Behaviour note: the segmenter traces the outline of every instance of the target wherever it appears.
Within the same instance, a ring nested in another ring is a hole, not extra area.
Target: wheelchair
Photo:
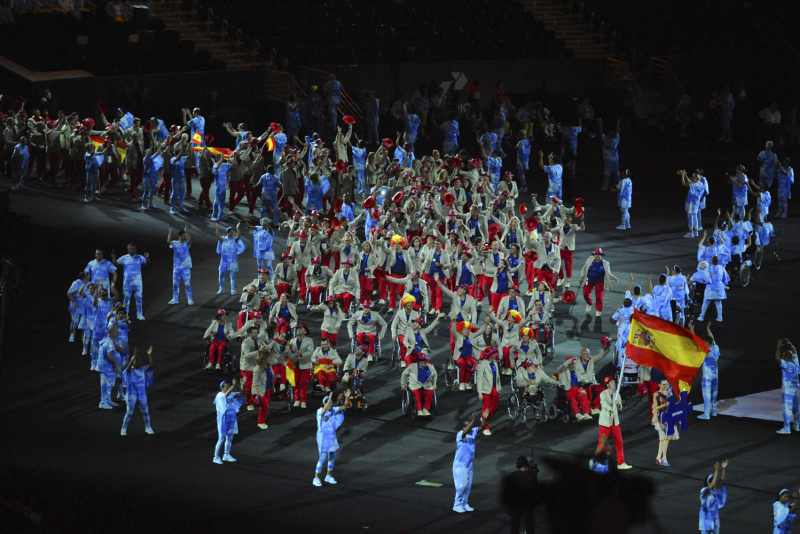
[[[445,382],[445,387],[447,391],[453,391],[457,389],[460,383],[459,377],[460,373],[460,369],[454,358],[449,357],[444,365],[442,374]],[[472,371],[470,382],[474,390],[476,387],[476,371]]]
[[[233,357],[230,351],[230,342],[228,342],[224,350],[223,358],[223,362],[221,366],[221,371],[227,374],[236,373],[237,371],[236,367],[233,361]],[[210,360],[210,344],[206,344],[202,366],[206,373],[214,372],[217,369],[205,369]]]
[[[547,325],[543,324],[535,327],[536,337],[542,356],[542,365],[549,363],[553,360],[555,349],[555,332],[554,328],[555,324],[552,318]],[[545,332],[549,329],[549,335]]]
[[[338,396],[338,405],[343,407],[345,392],[348,388],[352,391],[348,402],[350,409],[365,412],[368,406],[367,400],[364,394],[364,382],[363,373],[356,370],[351,370],[349,374],[350,380],[346,383],[342,382],[342,390]]]
[[[377,332],[376,334],[375,345],[375,352],[373,356],[373,363],[377,363],[380,359],[381,349],[381,341],[379,337]],[[357,344],[357,333],[355,337],[349,341],[351,341],[350,346],[351,353],[355,353],[356,348]]]
[[[620,412],[624,411],[637,403],[641,399],[638,394],[639,378],[639,365],[626,357],[624,369],[618,369],[618,373],[615,377],[620,397],[623,401]],[[626,402],[632,399],[634,402]],[[615,359],[618,357],[615,353]]]
[[[305,299],[306,312],[316,311],[311,308],[310,286],[306,288]],[[327,300],[328,292],[327,287],[325,287],[320,295],[320,305],[324,305],[326,298]]]
[[[550,420],[560,419],[565,423],[576,421],[575,415],[573,414],[571,404],[567,398],[564,389],[560,387],[556,387],[556,396],[547,407],[547,419]]]
[[[285,389],[280,392],[280,386],[277,380],[274,379],[271,396],[271,402],[277,400],[286,401],[286,405],[287,413],[291,413],[295,399],[294,388],[288,380],[285,385]]]
[[[521,415],[523,424],[527,421],[527,412],[529,408],[532,410],[532,421],[534,426],[540,423],[548,421],[548,408],[545,401],[544,390],[544,386],[540,386],[538,393],[532,396],[524,392],[524,388],[514,388],[507,401],[507,408],[509,417],[515,422]]]
[[[416,400],[412,390],[407,388],[406,391],[401,392],[401,408],[404,416],[410,416],[412,420],[422,416],[418,415],[416,405]],[[438,407],[436,390],[434,388],[433,393],[433,397],[431,401],[431,417],[437,413],[437,405]]]
[[[748,254],[743,253],[741,259],[738,254],[733,256],[730,262],[726,264],[725,268],[730,278],[730,285],[733,286],[744,288],[750,284],[752,276],[751,269],[753,263]]]

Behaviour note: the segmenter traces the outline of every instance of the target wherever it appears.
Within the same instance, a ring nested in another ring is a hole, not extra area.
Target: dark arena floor
[[[499,483],[520,455],[532,455],[541,467],[540,482],[554,481],[555,472],[545,459],[586,461],[597,445],[597,422],[513,422],[507,415],[508,377],[503,377],[501,404],[491,436],[478,438],[469,514],[454,514],[452,464],[458,423],[481,406],[474,392],[438,390],[438,414],[430,421],[412,420],[401,413],[399,370],[389,368],[390,335],[383,339],[383,360],[370,366],[366,382],[369,407],[364,413],[348,412],[338,434],[340,448],[335,471],[339,485],[316,488],[311,484],[317,455],[314,411],[321,406],[321,394],[310,395],[308,409],[286,412],[284,401],[273,401],[266,432],[256,426],[256,412],[241,411],[232,451],[236,464],[215,465],[211,460],[217,433],[213,401],[222,375],[202,370],[203,333],[218,308],[236,309],[238,297],[217,294],[217,242],[207,215],[192,204],[187,217],[140,211],[120,190],[91,205],[83,205],[81,192],[35,185],[25,192],[12,194],[2,234],[2,255],[15,263],[16,287],[9,316],[2,372],[0,419],[0,497],[25,507],[25,514],[0,506],[0,529],[4,532],[269,532],[398,533],[508,532],[509,518],[499,502]],[[800,435],[779,436],[780,398],[762,414],[744,396],[780,389],[780,371],[773,357],[775,340],[796,334],[800,242],[797,210],[790,207],[791,218],[776,221],[778,234],[748,288],[731,288],[724,304],[724,320],[712,330],[721,349],[719,397],[747,417],[720,416],[699,422],[694,414],[669,451],[671,468],[656,466],[657,435],[651,424],[646,400],[628,390],[621,420],[626,459],[634,468],[618,476],[654,483],[653,516],[630,532],[686,533],[698,530],[699,492],[715,462],[730,458],[726,484],[730,500],[720,514],[723,532],[752,533],[770,531],[772,504],[780,488],[798,488]],[[614,197],[586,184],[573,185],[587,200],[586,233],[577,237],[576,272],[595,247],[601,246],[620,280],[607,295],[602,320],[584,314],[584,301],[556,306],[556,356],[546,371],[554,373],[559,363],[585,346],[595,353],[603,336],[617,336],[608,319],[621,303],[629,272],[646,287],[647,277],[678,263],[689,276],[696,268],[696,239],[683,239],[687,224],[679,186],[659,186],[642,163],[635,182],[631,230],[616,231],[619,215]],[[119,435],[125,404],[110,411],[98,410],[99,382],[78,342],[69,344],[66,289],[98,248],[121,255],[130,241],[152,261],[143,269],[145,322],[132,318],[130,345],[143,350],[152,344],[157,368],[148,396],[155,436],[145,435],[140,412],[135,413],[126,438]],[[168,225],[188,227],[192,237],[194,306],[167,306],[171,293],[171,252],[165,241]],[[562,490],[572,517],[591,519],[599,495],[578,485]],[[448,324],[442,320],[434,335],[433,363],[440,371],[448,355]],[[240,259],[240,288],[256,271],[250,232],[243,232],[249,248]],[[730,202],[730,187],[715,178],[712,207]],[[303,311],[300,318],[311,326],[311,337],[319,344],[320,313]],[[556,532],[553,521],[541,505],[538,511],[540,532]],[[610,356],[599,364],[598,379],[614,373]],[[702,405],[699,373],[689,399]],[[278,232],[275,250],[280,251],[287,235]],[[704,228],[711,227],[710,209],[704,213]],[[443,484],[439,487],[416,485],[421,480]],[[389,307],[375,308],[390,321]],[[547,185],[538,181],[539,202]],[[613,522],[625,520],[613,510]]]

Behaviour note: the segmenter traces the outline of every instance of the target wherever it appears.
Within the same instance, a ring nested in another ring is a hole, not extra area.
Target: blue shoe
[[[317,487],[322,487],[323,484],[322,483],[318,477],[314,477],[313,481],[313,485]]]
[[[669,467],[670,465],[665,458],[664,460],[662,460],[661,464],[666,467]]]
[[[223,460],[227,462],[236,462],[236,459],[234,458],[229,454],[226,454],[223,456]]]
[[[155,210],[157,210],[160,209],[156,206],[152,204],[151,204],[147,207],[150,209]]]
[[[465,511],[464,507],[460,506],[454,506],[452,510],[458,513],[464,513]]]
[[[703,413],[702,415],[698,416],[698,419],[708,420],[710,419],[710,415],[707,413]]]
[[[218,456],[213,458],[213,463],[221,465],[223,464],[223,462]]]
[[[176,215],[179,213],[173,208],[170,209],[170,214]]]
[[[180,208],[180,212],[185,213],[189,213],[189,210],[185,208],[181,207],[183,208]]]
[[[716,417],[718,414],[717,409],[715,408],[713,408],[711,412],[711,416]]]
[[[466,512],[469,512],[474,511],[474,508],[471,507],[467,504],[466,503],[463,507]]]
[[[779,434],[783,434],[786,435],[791,434],[791,432],[790,427],[787,426],[776,432]]]

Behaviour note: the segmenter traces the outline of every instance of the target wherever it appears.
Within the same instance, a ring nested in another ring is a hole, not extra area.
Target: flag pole
[[[615,413],[617,410],[617,401],[620,395],[621,383],[623,377],[624,369],[625,362],[627,358],[626,353],[624,353],[619,363],[620,367],[618,377],[616,381],[615,395],[612,401],[613,406]]]

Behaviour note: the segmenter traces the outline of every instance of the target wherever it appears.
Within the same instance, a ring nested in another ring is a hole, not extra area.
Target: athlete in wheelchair
[[[404,414],[414,417],[432,417],[436,409],[436,397],[435,393],[437,380],[437,374],[434,366],[429,363],[427,353],[423,352],[415,355],[415,362],[407,367],[401,375],[402,407]],[[413,402],[410,396],[413,395]]]
[[[510,418],[516,421],[522,414],[522,421],[526,423],[528,407],[532,409],[533,418],[536,423],[547,420],[547,407],[541,387],[542,382],[558,387],[558,382],[546,374],[543,369],[533,360],[525,360],[523,364],[516,372],[516,382],[508,401],[508,413]]]
[[[228,314],[224,309],[220,309],[217,313],[216,317],[204,333],[204,340],[207,345],[203,360],[203,367],[207,370],[211,370],[215,367],[218,370],[223,370],[226,372],[233,372],[232,365],[232,357],[228,345],[232,341],[234,333],[233,324],[227,321]]]
[[[355,352],[348,355],[345,361],[342,373],[342,383],[346,385],[351,391],[351,395],[347,401],[350,408],[362,410],[362,412],[366,410],[368,404],[365,395],[364,381],[368,365],[367,348],[364,344],[356,347]],[[339,394],[339,404],[343,405],[345,398],[344,390]]]
[[[553,299],[549,299],[545,307],[540,299],[533,300],[534,307],[529,312],[533,334],[542,354],[542,360],[544,364],[548,363],[553,360],[555,340],[554,321],[552,316],[554,305],[562,300],[561,297]]]
[[[475,387],[476,379],[475,372],[477,368],[477,360],[475,356],[476,348],[471,339],[471,334],[478,333],[478,328],[467,321],[451,321],[451,333],[454,340],[454,350],[451,357],[447,359],[444,369],[445,387],[451,391],[457,388],[461,391],[471,390]]]

